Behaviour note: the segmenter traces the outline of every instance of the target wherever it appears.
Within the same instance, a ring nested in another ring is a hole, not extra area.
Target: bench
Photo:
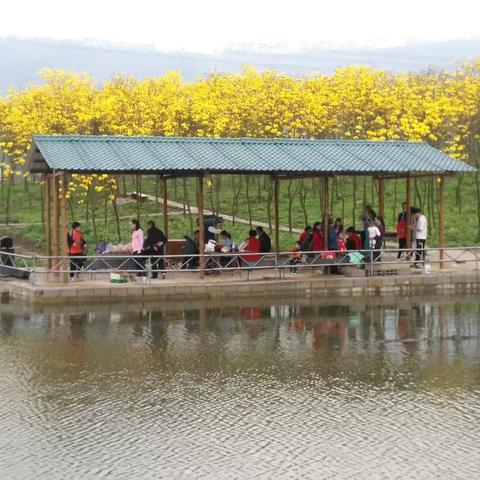
[[[242,257],[238,257],[240,258],[240,265],[243,267],[247,267],[247,281],[249,278],[250,272],[256,269],[266,269],[275,267],[275,259],[271,257],[264,257],[257,261],[250,262],[246,260]],[[252,267],[249,270],[248,267]]]

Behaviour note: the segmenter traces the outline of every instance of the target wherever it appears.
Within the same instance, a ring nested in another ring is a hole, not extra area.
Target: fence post
[[[37,284],[36,279],[36,258],[34,255],[32,258],[32,269],[30,277],[30,280],[33,286]]]
[[[278,258],[279,254],[280,253],[276,252],[274,258],[275,273],[275,277],[278,281],[279,277],[278,262]]]
[[[147,264],[147,278],[148,284],[151,284],[152,276],[152,258],[150,255],[147,259],[146,266]]]

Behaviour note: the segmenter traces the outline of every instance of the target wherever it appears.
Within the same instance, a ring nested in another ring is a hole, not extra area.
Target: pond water
[[[0,304],[0,478],[18,479],[255,478],[382,478],[479,478],[480,458],[480,303],[473,299],[445,299],[440,303],[435,300],[396,300],[389,304],[375,300],[339,305],[319,305],[298,300],[285,300],[280,304],[240,305],[145,305],[123,304],[38,310],[15,304]]]

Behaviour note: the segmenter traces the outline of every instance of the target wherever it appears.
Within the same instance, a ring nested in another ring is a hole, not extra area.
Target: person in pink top
[[[132,233],[131,241],[132,245],[132,254],[137,255],[143,255],[144,245],[144,234],[139,222],[137,219],[132,219],[130,225]],[[144,270],[145,266],[145,257],[136,259],[138,269],[142,270],[136,275],[140,276],[144,276],[145,274]]]

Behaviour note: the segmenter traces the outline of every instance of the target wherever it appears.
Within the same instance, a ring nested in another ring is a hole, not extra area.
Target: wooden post
[[[62,237],[60,242],[61,248],[61,255],[66,256],[68,252],[67,234],[68,230],[67,219],[67,200],[66,196],[67,186],[67,180],[65,172],[62,172],[61,177],[61,224],[60,233]],[[62,261],[64,273],[61,275],[63,283],[66,283],[68,279],[68,274],[67,272],[69,264],[69,260],[65,260],[63,263]]]
[[[53,206],[53,240],[52,244],[53,248],[53,256],[58,258],[59,254],[59,193],[59,183],[57,174],[54,172],[51,178],[52,182]]]
[[[198,213],[199,241],[199,252],[200,256],[199,258],[200,278],[204,277],[205,258],[204,257],[205,239],[204,216],[204,200],[203,177],[203,172],[198,178]]]
[[[280,222],[279,215],[279,192],[280,186],[278,177],[273,176],[274,186],[274,222],[275,226],[274,229],[275,243],[275,250],[278,254],[280,251],[280,245],[279,226]]]
[[[439,252],[440,268],[443,268],[444,251],[445,243],[445,203],[444,199],[445,185],[445,177],[446,176],[442,175],[439,180],[439,236],[438,241],[440,250]]]
[[[385,189],[384,178],[379,177],[381,178],[378,178],[378,197],[379,203],[378,201],[379,207],[379,214],[383,219],[384,217],[384,207],[385,193]]]
[[[168,240],[169,231],[168,233],[168,197],[167,182],[167,178],[163,176],[162,181],[163,206],[163,229],[164,233]],[[168,242],[164,247],[164,254],[167,255]]]
[[[329,197],[329,177],[325,175],[324,179],[323,200],[323,233],[325,246],[325,250],[328,250],[328,241],[329,219],[329,207],[328,203]]]
[[[44,200],[45,222],[45,236],[46,240],[45,244],[46,248],[46,255],[51,257],[52,253],[52,243],[51,220],[51,190],[50,175],[46,174],[44,176]],[[51,269],[52,260],[48,260],[48,269]]]
[[[411,238],[412,240],[412,231],[410,230],[412,217],[411,214],[411,179],[409,174],[406,179],[406,221],[407,225],[406,236],[406,246],[409,250],[412,246]]]

